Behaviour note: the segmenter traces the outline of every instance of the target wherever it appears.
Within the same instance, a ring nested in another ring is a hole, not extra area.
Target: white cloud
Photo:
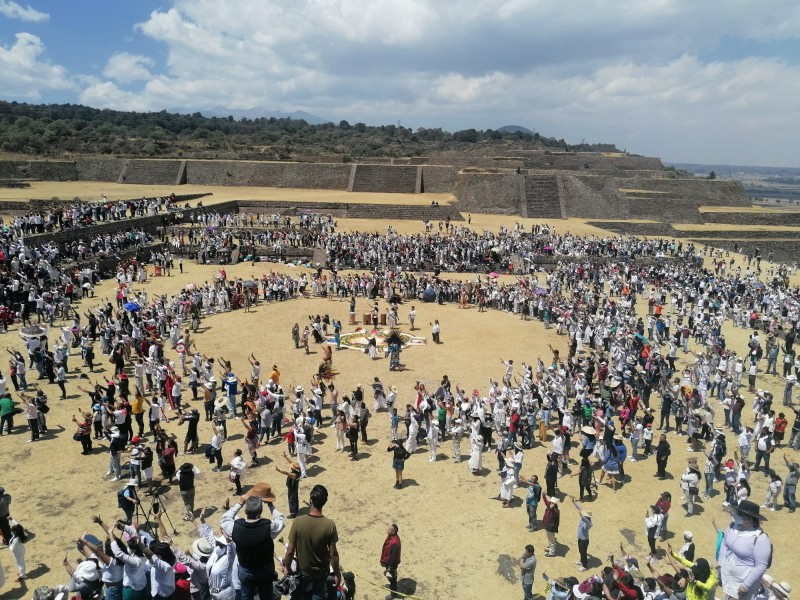
[[[136,110],[158,110],[178,106],[199,110],[221,104],[233,108],[265,107],[285,110],[304,109],[329,119],[439,127],[451,129],[495,127],[514,122],[569,140],[611,141],[632,151],[688,160],[756,162],[786,163],[796,152],[792,141],[800,134],[798,98],[800,74],[796,56],[781,60],[779,52],[800,38],[800,4],[793,0],[772,0],[769,6],[714,0],[694,4],[683,0],[656,0],[634,3],[627,0],[302,0],[284,4],[256,0],[170,0],[133,28],[160,51],[146,56],[110,47],[107,62],[94,72],[67,76],[62,68],[45,62],[40,39],[21,33],[12,48],[0,49],[0,66],[18,65],[0,74],[0,85],[36,100],[47,90],[74,83],[81,88],[78,101],[95,106]],[[765,56],[742,58],[736,42],[761,49]],[[766,57],[765,49],[775,49],[775,57]],[[20,67],[26,59],[34,68]]]
[[[48,14],[37,10],[29,6],[24,7],[10,0],[0,0],[0,13],[8,18],[31,22],[41,22],[50,19]]]
[[[32,99],[40,99],[45,92],[53,90],[68,90],[76,88],[64,68],[42,59],[45,47],[40,38],[29,33],[17,33],[15,43],[8,47],[0,46],[0,87],[5,97]]]
[[[120,52],[112,55],[109,59],[103,71],[103,75],[120,83],[130,83],[136,81],[149,79],[151,75],[149,68],[153,66],[153,62],[150,58],[140,55],[131,54],[126,52]]]

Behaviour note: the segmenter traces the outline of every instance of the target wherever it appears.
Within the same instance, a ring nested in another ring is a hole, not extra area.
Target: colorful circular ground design
[[[363,328],[359,327],[354,332],[341,334],[340,337],[340,344],[342,348],[354,349],[363,351],[367,346],[370,339],[374,336],[377,340],[377,349],[379,353],[386,351],[386,339],[393,331],[388,328],[381,329]],[[405,332],[397,331],[402,341],[402,349],[404,350],[412,346],[421,346],[426,344],[425,338],[415,336]],[[329,337],[327,342],[335,346],[335,341],[333,337]]]

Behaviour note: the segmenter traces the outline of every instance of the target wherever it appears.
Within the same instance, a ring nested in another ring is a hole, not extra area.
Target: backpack
[[[127,492],[127,487],[120,489],[117,493],[117,497],[118,507],[123,510],[129,506],[129,502],[127,501],[126,490]]]

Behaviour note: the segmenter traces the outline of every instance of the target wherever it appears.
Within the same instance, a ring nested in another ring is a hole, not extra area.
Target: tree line
[[[3,152],[55,158],[78,154],[124,156],[255,158],[267,160],[289,160],[299,156],[343,155],[345,161],[362,157],[391,157],[424,156],[434,152],[475,149],[475,144],[513,142],[525,147],[543,147],[563,151],[617,151],[613,144],[591,144],[569,145],[564,140],[519,131],[509,132],[470,129],[452,132],[437,128],[419,128],[415,130],[398,125],[371,126],[342,120],[338,123],[310,124],[303,120],[284,118],[262,118],[204,117],[201,113],[177,114],[164,111],[144,113],[93,108],[74,104],[32,104],[0,101],[0,148]]]

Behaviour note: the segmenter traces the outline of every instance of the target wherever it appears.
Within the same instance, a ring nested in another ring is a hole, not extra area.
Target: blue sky
[[[220,105],[239,110],[259,106],[284,112],[301,109],[328,119],[459,129],[519,124],[575,143],[583,140],[612,142],[631,152],[662,157],[665,161],[790,166],[800,166],[796,144],[800,127],[800,4],[794,0],[749,1],[735,0],[366,0],[139,0],[128,2],[88,0],[19,2],[0,0],[0,98],[37,103],[79,103],[102,108],[144,111],[182,107],[196,111]]]

